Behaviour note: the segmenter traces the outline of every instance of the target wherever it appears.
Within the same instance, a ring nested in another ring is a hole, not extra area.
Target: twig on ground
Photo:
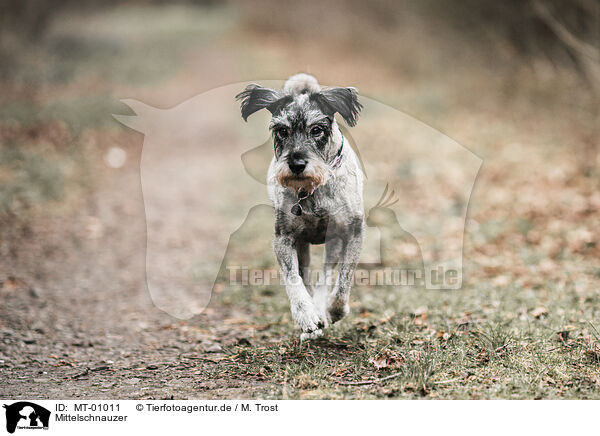
[[[506,343],[503,345],[498,347],[494,350],[495,352],[496,353],[497,353],[506,348],[509,344],[510,343]]]
[[[335,380],[338,384],[345,385],[365,385],[381,383],[381,382],[398,377],[398,376],[402,375],[402,371],[385,377],[370,380],[358,381],[354,382],[350,381]]]
[[[71,377],[72,379],[76,379],[87,375],[89,374],[90,370],[89,368],[86,368],[84,371]]]
[[[460,377],[452,379],[444,380],[433,382],[433,384],[448,384],[453,382],[458,381],[462,379],[461,377]]]

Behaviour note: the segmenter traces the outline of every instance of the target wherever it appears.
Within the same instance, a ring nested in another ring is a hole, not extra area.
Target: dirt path
[[[250,390],[265,386],[253,379],[235,380],[219,377],[220,366],[217,362],[222,355],[222,347],[244,338],[243,313],[231,314],[228,309],[212,305],[201,315],[186,322],[176,320],[155,307],[146,288],[144,271],[145,225],[140,185],[138,162],[142,139],[140,135],[126,135],[125,141],[138,145],[123,168],[103,175],[101,185],[68,217],[48,218],[13,229],[4,228],[3,249],[11,251],[10,261],[0,288],[0,382],[3,398],[157,398],[217,398],[246,396]],[[235,318],[238,325],[215,323],[215,319]]]

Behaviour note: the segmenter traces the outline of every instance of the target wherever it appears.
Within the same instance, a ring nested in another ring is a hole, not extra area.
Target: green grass
[[[548,315],[537,318],[531,312],[539,303],[539,295],[518,289],[491,289],[484,291],[472,288],[455,291],[404,290],[377,288],[358,288],[353,291],[351,314],[317,340],[301,343],[292,327],[284,290],[239,288],[233,291],[224,290],[216,296],[216,303],[246,308],[252,315],[252,324],[258,327],[254,338],[226,348],[227,356],[222,362],[226,369],[219,375],[229,377],[253,377],[268,382],[272,387],[255,395],[277,398],[466,398],[600,398],[597,379],[600,375],[600,335],[591,321],[595,310],[591,302],[580,305],[582,295],[573,289],[554,294],[558,298],[546,300]],[[394,375],[388,379],[379,382],[375,380]],[[590,290],[590,298],[597,292]]]

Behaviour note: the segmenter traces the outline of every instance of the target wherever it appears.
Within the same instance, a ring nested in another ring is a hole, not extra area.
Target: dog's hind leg
[[[289,298],[292,317],[297,327],[302,330],[301,339],[315,337],[321,334],[324,324],[318,315],[313,301],[306,288],[299,273],[299,269],[298,254],[293,242],[289,237],[279,235],[274,238],[274,251],[283,274],[285,281],[286,292]]]

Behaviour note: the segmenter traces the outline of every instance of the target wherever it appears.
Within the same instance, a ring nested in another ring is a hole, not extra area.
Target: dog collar
[[[331,169],[334,170],[341,164],[343,148],[344,146],[345,139],[342,132],[341,133],[341,129],[339,129],[342,139],[342,143],[333,160],[330,164]]]
[[[342,159],[342,153],[344,144],[344,140],[342,138],[342,144],[335,157],[331,163],[330,166],[332,170],[334,170],[338,168],[341,163]]]

